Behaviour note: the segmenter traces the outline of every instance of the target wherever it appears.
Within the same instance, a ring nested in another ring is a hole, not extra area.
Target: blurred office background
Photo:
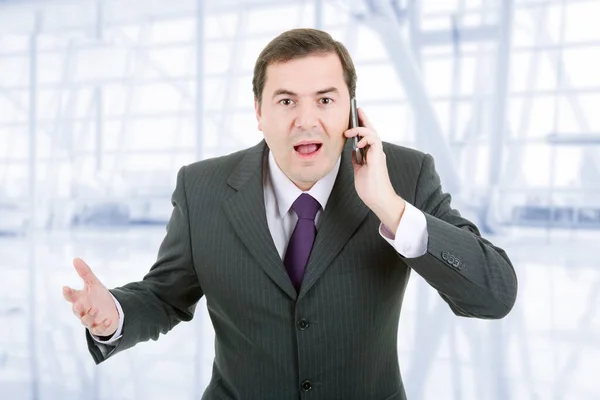
[[[513,313],[499,322],[456,318],[437,294],[415,273],[409,285],[400,324],[398,354],[409,399],[598,399],[600,359],[600,82],[600,0],[174,0],[39,0],[0,0],[0,399],[199,399],[211,375],[214,335],[203,298],[193,322],[181,324],[157,342],[144,343],[96,367],[86,349],[83,329],[60,294],[62,285],[82,286],[70,262],[77,256],[87,261],[108,288],[141,278],[154,261],[171,211],[170,199],[178,169],[185,164],[248,147],[262,140],[254,118],[251,82],[254,59],[272,37],[292,27],[323,28],[348,46],[359,72],[357,97],[384,140],[433,153],[445,187],[459,210],[478,224],[485,236],[508,251],[518,272],[520,291]]]

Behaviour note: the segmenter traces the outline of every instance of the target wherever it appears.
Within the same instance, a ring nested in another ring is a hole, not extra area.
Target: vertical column
[[[204,0],[197,0],[196,27],[196,110],[196,159],[200,160],[204,158],[203,134],[204,118],[204,48]]]
[[[204,158],[204,143],[203,139],[204,133],[203,129],[204,125],[204,47],[204,35],[205,17],[204,0],[197,0],[196,5],[196,110],[196,159],[200,160]],[[204,327],[207,322],[207,320],[198,309],[195,320],[196,342],[196,352],[194,362],[194,376],[198,379],[204,375],[203,370],[203,360],[201,356],[203,353],[203,347],[206,336],[204,333]],[[194,384],[194,399],[199,399],[202,397],[204,388],[200,385]]]
[[[496,61],[496,78],[494,95],[490,112],[492,120],[489,132],[489,155],[490,163],[489,167],[488,198],[484,207],[489,208],[493,202],[494,194],[499,184],[502,169],[504,149],[507,130],[507,101],[511,43],[514,13],[514,0],[499,0],[500,11],[498,29],[498,39]],[[492,355],[490,369],[493,373],[492,380],[493,393],[496,399],[509,400],[511,396],[507,377],[506,354],[508,342],[506,335],[505,323],[501,321],[491,329],[491,339],[490,343]],[[489,210],[484,215],[490,215]]]
[[[29,272],[28,303],[29,315],[28,326],[28,337],[31,377],[31,399],[39,400],[39,375],[37,355],[36,312],[37,303],[36,254],[35,248],[36,242],[36,234],[38,222],[36,209],[37,197],[37,128],[37,43],[41,20],[40,11],[35,14],[34,28],[31,33],[29,43],[29,104],[28,127],[29,144],[28,153],[28,170],[29,208],[30,222],[28,236],[29,244],[28,264]]]
[[[94,173],[96,177],[103,167],[103,93],[102,84],[99,84],[94,87],[93,97],[95,138],[94,145]],[[100,43],[104,36],[104,28],[103,24],[104,18],[104,13],[103,0],[98,0],[96,4],[96,19],[94,29],[94,37],[96,44]],[[101,376],[101,370],[97,368],[93,370],[93,374],[90,381],[91,387],[89,388],[92,399],[96,400],[100,398],[102,377]]]
[[[103,89],[101,85],[97,85],[94,90],[95,124],[95,144],[94,148],[95,152],[95,172],[97,173],[103,168],[103,93]],[[99,44],[103,38],[103,22],[104,18],[103,11],[103,2],[98,0],[96,7],[96,15],[95,38]]]
[[[315,15],[314,13],[315,21],[315,29],[323,30],[323,1],[321,0],[315,0],[315,6],[314,4],[315,10]]]
[[[501,8],[498,29],[498,43],[496,59],[496,80],[495,95],[493,99],[491,111],[492,121],[490,132],[489,155],[490,164],[489,173],[489,184],[492,189],[498,185],[500,177],[503,155],[503,148],[507,130],[506,117],[509,67],[512,32],[512,26],[514,15],[514,0],[498,1]]]

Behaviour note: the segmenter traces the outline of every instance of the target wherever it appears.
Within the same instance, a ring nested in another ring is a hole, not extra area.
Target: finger
[[[101,323],[96,324],[91,327],[91,333],[97,336],[109,336],[113,334],[114,334],[114,327],[112,332],[109,330],[111,323],[110,319],[107,318],[100,322]]]
[[[81,325],[82,325],[86,328],[91,331],[93,328],[93,322],[91,322],[87,319],[82,318],[80,321],[81,321]]]
[[[101,321],[96,321],[97,315],[97,310],[93,309],[82,317],[81,316],[81,321],[85,326],[92,327]]]
[[[81,319],[84,314],[82,305],[79,303],[75,303],[72,308],[72,312],[77,318]]]
[[[105,318],[93,327],[104,332],[109,328],[111,324],[111,320],[109,318]]]
[[[74,303],[72,308],[74,315],[78,316],[80,318],[84,316],[86,314],[88,314],[91,308],[87,299],[84,298]]]
[[[357,110],[358,111],[359,123],[361,126],[366,127],[374,131],[375,131],[375,129],[373,125],[367,116],[364,110],[364,109],[359,107]]]
[[[345,137],[353,137],[358,135],[362,137],[371,136],[376,136],[375,132],[369,128],[363,127],[358,127],[354,128],[351,128],[344,132]]]
[[[80,299],[83,294],[83,291],[77,290],[75,290],[69,287],[65,286],[64,285],[62,292],[63,292],[63,296],[65,300],[71,303],[73,303]]]
[[[82,325],[88,328],[92,328],[94,321],[94,320],[87,315],[85,316],[83,316],[80,320]]]
[[[357,147],[360,148],[366,147],[366,146],[378,148],[380,143],[379,139],[376,137],[370,136],[366,136],[368,137],[362,137],[357,144]]]
[[[357,147],[360,148],[362,148],[368,144],[369,144],[368,137],[364,137],[357,143]]]
[[[76,305],[75,304],[72,308],[72,312],[77,318],[81,319],[81,318],[83,314],[80,310],[81,308]]]
[[[78,274],[86,284],[86,285],[91,286],[95,284],[99,283],[99,281],[90,268],[81,258],[77,258],[73,260],[73,264]]]
[[[63,286],[62,290],[63,298],[67,301],[71,303],[73,303],[75,300],[76,302],[74,290],[69,287],[65,286]]]

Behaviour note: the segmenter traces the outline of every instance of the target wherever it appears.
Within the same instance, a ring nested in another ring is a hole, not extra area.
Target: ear
[[[258,123],[258,130],[261,131],[262,131],[261,118],[261,114],[260,105],[256,97],[254,100],[254,105],[256,118]]]

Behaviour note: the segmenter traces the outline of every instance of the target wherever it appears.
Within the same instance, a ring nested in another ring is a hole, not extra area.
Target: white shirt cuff
[[[115,303],[116,307],[118,311],[119,319],[119,324],[117,330],[110,339],[105,341],[100,339],[98,336],[92,335],[90,334],[95,341],[102,344],[113,344],[119,340],[122,336],[122,331],[124,320],[124,314],[121,306],[117,299],[110,293]]]
[[[427,252],[428,239],[428,235],[426,219],[424,213],[406,201],[405,209],[395,234],[388,229],[383,223],[380,224],[379,231],[380,235],[400,254],[406,258],[415,258],[423,255]]]

